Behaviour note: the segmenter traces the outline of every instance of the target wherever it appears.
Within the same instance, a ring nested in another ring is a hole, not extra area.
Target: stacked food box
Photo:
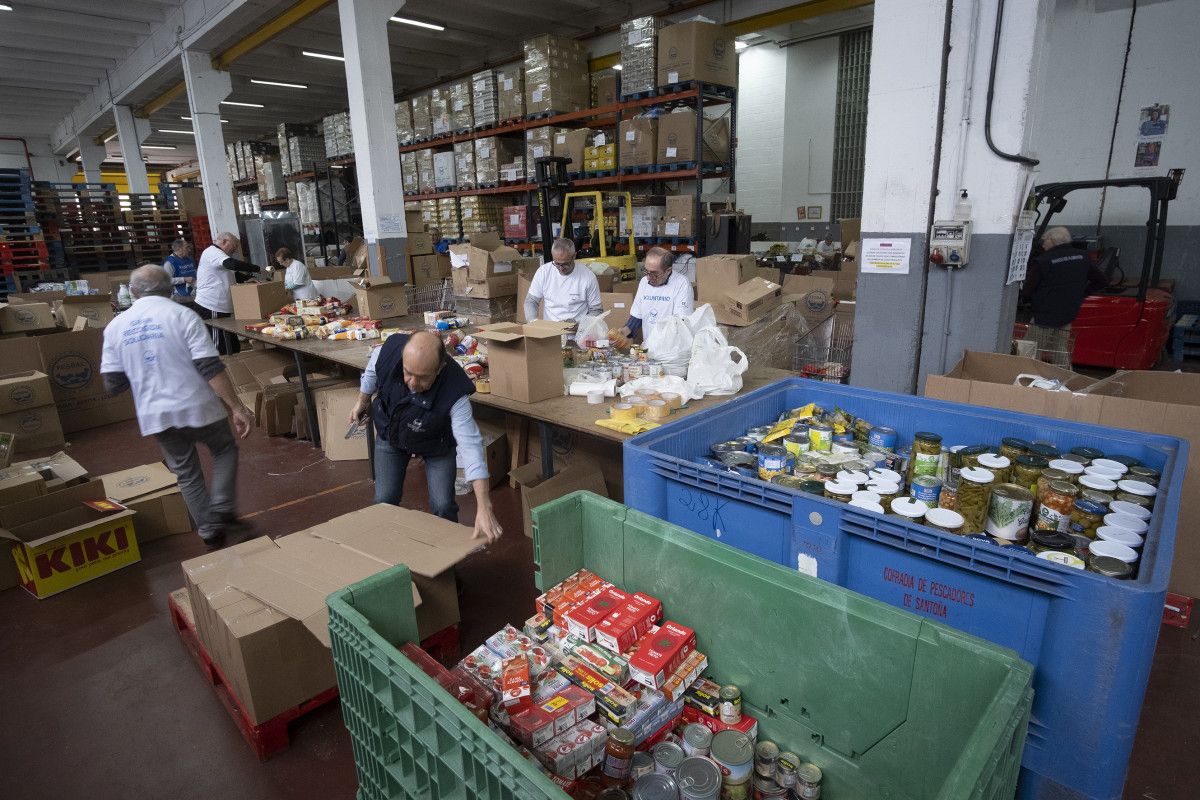
[[[428,140],[433,135],[432,124],[431,92],[424,92],[411,98],[413,135],[413,141],[418,142]]]
[[[522,64],[513,64],[496,70],[496,85],[498,97],[499,120],[523,119],[525,115],[524,70]]]
[[[412,105],[407,99],[394,103],[394,114],[398,145],[406,145],[413,143],[413,122]]]
[[[590,88],[586,50],[580,42],[574,39],[547,34],[524,42],[525,93],[526,115],[532,115],[553,112],[562,113],[582,110],[590,104]]]
[[[662,21],[659,17],[646,16],[624,22],[621,26],[621,94],[622,98],[641,93],[652,91],[657,87],[657,48],[658,32],[662,25]]]
[[[432,89],[430,93],[430,111],[432,130],[432,136],[436,137],[451,134],[452,126],[450,115],[451,87],[447,85]]]
[[[464,132],[474,128],[472,106],[472,95],[473,87],[472,80],[464,78],[453,82],[449,88],[449,99],[450,131],[455,132]]]
[[[453,150],[454,170],[457,180],[457,190],[476,189],[476,175],[475,142],[469,140],[454,143]]]
[[[488,195],[470,195],[459,198],[462,235],[468,238],[479,233],[501,230],[503,202],[499,197]]]
[[[401,166],[402,188],[404,194],[415,194],[419,192],[419,184],[417,160],[418,152],[416,151],[401,153]]]
[[[416,163],[418,179],[418,190],[421,194],[435,192],[433,151],[429,149],[416,151]]]
[[[474,120],[474,127],[479,128],[497,125],[500,119],[499,108],[499,100],[497,90],[497,74],[495,70],[487,69],[473,74],[471,78],[471,104]]]
[[[555,136],[567,129],[547,126],[526,129],[526,159],[530,175],[534,174],[536,159],[553,155],[554,143]]]
[[[298,173],[322,169],[328,164],[324,148],[324,141],[320,131],[315,126],[281,123],[277,129],[277,138],[280,154],[281,164],[285,177]]]
[[[453,150],[434,152],[433,157],[434,183],[435,191],[450,191],[455,189],[457,183],[455,154]]]
[[[474,152],[476,175],[476,185],[481,187],[498,185],[502,179],[502,166],[512,163],[519,155],[523,155],[520,143],[516,140],[493,136],[480,138],[474,141]],[[462,175],[460,171],[460,187]]]
[[[326,157],[330,159],[338,159],[352,156],[354,152],[350,121],[348,112],[342,112],[326,116],[322,121],[322,128],[325,141],[325,147]]]
[[[454,240],[461,238],[461,217],[457,198],[440,198],[436,201],[437,207],[437,220],[436,225],[442,237],[447,239]]]

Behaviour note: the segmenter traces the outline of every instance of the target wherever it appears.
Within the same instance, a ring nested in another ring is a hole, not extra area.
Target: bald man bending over
[[[471,482],[477,503],[475,536],[493,542],[503,533],[491,507],[489,480],[481,434],[473,417],[469,397],[476,389],[459,364],[448,356],[439,336],[428,332],[418,332],[410,336],[394,335],[373,352],[360,382],[360,396],[351,414],[350,423],[362,420],[370,412],[376,429],[374,470],[376,503],[400,504],[409,461],[414,455],[423,458],[432,514],[457,522],[459,509],[455,500],[456,450],[462,453],[466,480]]]

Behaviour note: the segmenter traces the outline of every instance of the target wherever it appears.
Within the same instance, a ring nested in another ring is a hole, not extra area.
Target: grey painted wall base
[[[911,258],[909,274],[905,275],[860,274],[857,283],[854,338],[850,383],[856,386],[911,394],[915,390],[921,332],[920,312],[924,302],[923,281],[927,236],[926,232],[862,232],[862,238],[907,238],[911,240]]]
[[[1175,296],[1177,300],[1200,300],[1200,226],[1182,226],[1168,225],[1166,232],[1163,263],[1161,277],[1176,280]],[[1139,273],[1144,252],[1145,238],[1145,225],[1101,226],[1100,232],[1108,246],[1118,246],[1121,252],[1121,263],[1128,279],[1133,280]],[[1071,228],[1073,235],[1080,236],[1092,233],[1095,228],[1080,225]]]
[[[371,275],[386,275],[394,282],[408,282],[406,261],[407,247],[407,237],[395,237],[393,238],[380,238],[377,243],[378,247],[368,244],[368,257],[369,271]],[[383,263],[378,263],[382,252]]]

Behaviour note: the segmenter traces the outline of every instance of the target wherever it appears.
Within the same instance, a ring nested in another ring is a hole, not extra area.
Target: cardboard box
[[[114,319],[115,315],[113,311],[111,295],[80,295],[64,297],[56,312],[56,317],[59,323],[67,328],[73,328],[77,319],[84,318],[102,328]]]
[[[833,279],[817,275],[785,275],[783,279],[783,302],[794,301],[798,310],[804,318],[810,329],[824,321],[833,314],[836,302],[832,295],[835,284]]]
[[[446,278],[452,276],[449,256],[438,254],[409,256],[409,268],[412,285],[419,287],[433,285],[438,285]]]
[[[698,304],[709,303],[715,307],[724,306],[726,294],[757,276],[757,262],[753,255],[733,255],[724,254],[701,257],[696,262],[696,287]]]
[[[86,272],[80,274],[80,279],[88,282],[88,287],[96,289],[102,294],[116,295],[121,283],[127,283],[131,274],[131,270],[112,270],[103,272]]]
[[[1200,502],[1200,374],[1150,371],[1121,372],[1102,382],[1030,358],[967,351],[957,366],[944,376],[929,376],[926,381],[925,396],[1091,424],[1176,436],[1189,441],[1188,463],[1183,487],[1169,590],[1190,597],[1200,596]],[[1018,374],[1024,373],[1063,380],[1073,392],[1054,392],[1012,385]],[[1089,394],[1073,393],[1087,387]]]
[[[35,474],[42,479],[45,490],[42,494],[54,492],[84,482],[87,477],[87,471],[77,462],[61,451],[49,457],[41,457],[13,463],[2,471],[0,475],[15,477],[20,474]]]
[[[596,132],[588,128],[578,128],[580,129],[558,131],[553,135],[552,156],[563,156],[572,160],[565,168],[568,173],[584,172],[584,150],[589,144],[591,138]],[[523,232],[515,236],[523,237],[527,234]]]
[[[407,251],[410,256],[414,256],[433,253],[435,243],[432,234],[426,231],[414,231],[410,229],[407,240]]]
[[[0,508],[0,537],[16,543],[12,551],[21,585],[36,598],[43,599],[141,560],[133,522],[134,512],[115,505],[111,511],[103,511],[87,506],[84,502],[106,500],[103,485],[100,481],[89,481],[48,495],[27,500]]]
[[[321,421],[321,443],[327,458],[332,461],[366,460],[368,456],[367,426],[363,425],[356,428],[355,432],[348,440],[345,434],[349,427],[348,419],[359,395],[358,389],[353,387],[327,389],[318,393],[314,398],[317,408],[318,417]]]
[[[143,543],[168,536],[190,532],[194,529],[176,477],[162,462],[148,464],[100,476],[107,496],[137,513],[137,529],[139,542]]]
[[[554,475],[548,479],[542,478],[542,464],[537,460],[512,470],[510,476],[521,489],[524,531],[526,536],[532,538],[532,520],[531,509],[579,490],[587,490],[604,497],[609,497],[603,473],[598,465],[588,460],[581,459],[576,463],[556,469]]]
[[[737,85],[737,56],[733,34],[727,27],[706,22],[693,21],[679,23],[662,28],[658,34],[657,82],[659,87],[694,81],[733,87]]]
[[[465,245],[468,264],[468,276],[474,281],[484,281],[491,276],[511,274],[515,271],[514,262],[522,257],[518,251],[503,244],[498,234],[491,232],[476,234],[471,243]]]
[[[53,405],[54,399],[47,374],[36,370],[27,370],[0,376],[0,414],[6,414],[46,405]],[[0,430],[6,430],[1,425]]]
[[[508,480],[509,464],[509,457],[508,444],[505,431],[502,427],[484,422],[479,422],[478,425],[483,439],[485,460],[489,476],[489,484],[493,489]],[[457,474],[458,478],[464,478],[463,461],[460,449],[457,459]]]
[[[656,163],[657,153],[657,140],[659,128],[659,119],[652,117],[640,116],[621,121],[618,134],[619,146],[619,160],[622,167],[652,165]]]
[[[659,117],[656,164],[696,162],[727,164],[730,160],[730,140],[728,119],[724,117],[716,119],[706,119],[703,132],[701,158],[696,157],[696,125],[697,115],[694,109],[687,108],[677,110]]]
[[[618,98],[616,88],[616,74],[608,73],[595,78],[594,83],[595,95],[594,102],[596,107],[603,107],[612,105],[618,102]]]
[[[408,310],[406,285],[397,283],[392,283],[388,277],[371,277],[369,287],[356,289],[356,308],[358,314],[376,320],[384,320],[406,315]]]
[[[563,395],[563,389],[561,337],[568,327],[561,323],[538,321],[529,324],[503,323],[489,326],[476,332],[475,337],[487,343],[492,395],[525,403],[531,403]]]
[[[53,330],[57,327],[57,322],[49,303],[42,302],[12,304],[0,303],[0,333],[26,333]]]
[[[42,475],[32,469],[12,465],[0,470],[0,507],[14,503],[42,496],[48,493],[45,480]],[[9,587],[0,585],[0,589]]]
[[[729,323],[719,317],[720,322],[742,326],[751,324],[781,304],[782,288],[780,284],[755,277],[726,293],[725,309],[729,316]]]
[[[55,405],[45,405],[36,407],[0,414],[0,431],[16,434],[14,453],[19,454],[61,445],[65,443],[63,428],[58,410]]]
[[[601,292],[601,304],[603,310],[613,312],[607,317],[610,327],[621,327],[628,321],[635,294],[631,293]]]
[[[284,288],[283,280],[273,280],[268,282],[235,284],[230,287],[234,319],[262,320],[279,311],[282,307],[291,303],[293,298],[290,292]]]

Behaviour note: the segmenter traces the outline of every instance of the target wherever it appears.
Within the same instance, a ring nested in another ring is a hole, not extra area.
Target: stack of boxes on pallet
[[[475,128],[480,129],[495,126],[500,121],[499,102],[497,87],[497,76],[495,70],[487,69],[473,74],[471,78],[471,105]]]
[[[661,18],[649,16],[622,22],[620,34],[621,69],[621,98],[651,95],[657,87],[657,50],[658,32],[662,25]]]
[[[282,123],[277,127],[277,138],[283,175],[288,176],[304,172],[323,170],[327,164],[322,133],[314,126]]]
[[[325,157],[330,160],[347,158],[353,156],[354,148],[350,121],[348,112],[341,112],[323,117],[322,128],[325,145]]]
[[[419,210],[410,210],[405,212],[407,232],[407,270],[409,283],[418,287],[440,284],[444,279],[450,277],[450,262],[448,256],[435,253],[434,248],[436,242],[423,213]]]
[[[402,100],[394,103],[394,118],[398,145],[404,146],[413,143],[413,127],[412,106],[409,100]]]
[[[527,115],[532,116],[578,111],[588,107],[590,100],[590,89],[586,50],[578,40],[548,34],[524,41],[525,106]]]

